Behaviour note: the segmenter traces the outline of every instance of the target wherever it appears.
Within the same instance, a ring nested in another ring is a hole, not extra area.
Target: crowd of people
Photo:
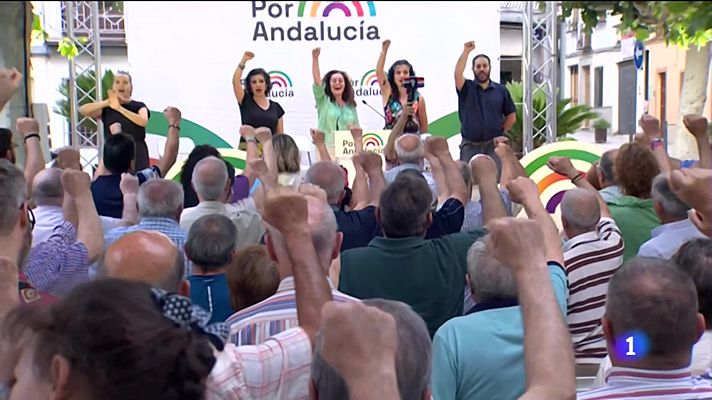
[[[42,155],[38,122],[31,118],[17,118],[14,128],[24,141],[24,162],[18,167],[11,129],[0,132],[0,398],[15,399],[431,399],[712,399],[712,155],[706,118],[687,114],[684,125],[698,142],[698,160],[676,160],[666,154],[658,119],[644,114],[636,140],[606,153],[587,171],[578,171],[566,157],[550,157],[547,167],[574,183],[561,202],[561,233],[504,134],[515,123],[508,95],[489,76],[489,58],[480,54],[471,61],[475,80],[464,79],[464,69],[475,42],[466,42],[453,76],[460,101],[463,140],[459,160],[451,155],[446,139],[428,135],[424,97],[411,102],[401,83],[414,72],[405,59],[384,70],[389,41],[385,41],[376,68],[391,131],[383,156],[364,150],[349,77],[337,69],[321,77],[318,48],[313,52],[314,94],[319,113],[317,128],[310,132],[321,158],[301,174],[296,144],[284,131],[283,108],[268,98],[270,82],[265,70],[250,70],[242,86],[242,73],[254,54],[246,52],[235,72],[233,86],[245,123],[238,130],[248,158],[241,175],[210,145],[198,144],[181,167],[180,182],[162,177],[176,163],[182,118],[180,109],[170,106],[163,111],[170,130],[160,160],[147,164],[141,147],[148,115],[145,104],[131,100],[131,76],[120,73],[108,100],[85,106],[82,112],[111,122],[95,176],[82,172],[77,149],[63,147],[47,168]],[[349,129],[355,144],[353,184],[332,157],[333,130]],[[0,110],[22,84],[23,76],[15,70],[0,70]],[[577,377],[596,377],[592,387],[577,391]],[[527,215],[513,219],[519,208]]]

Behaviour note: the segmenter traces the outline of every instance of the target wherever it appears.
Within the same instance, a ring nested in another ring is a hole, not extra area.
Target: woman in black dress
[[[242,58],[234,73],[232,82],[235,95],[240,109],[242,125],[248,125],[256,128],[261,127],[266,127],[270,129],[273,134],[284,133],[284,126],[283,119],[284,111],[279,103],[273,101],[268,98],[271,87],[271,83],[269,75],[264,69],[260,68],[252,69],[247,75],[243,84],[242,77],[245,67],[245,63],[253,58],[254,54],[248,51],[244,53]],[[244,138],[241,137],[240,146],[244,147]]]
[[[135,170],[139,171],[149,167],[149,160],[148,149],[145,141],[146,133],[145,129],[151,113],[143,102],[136,101],[131,98],[133,86],[131,77],[127,72],[119,71],[114,77],[112,88],[109,92],[109,99],[82,105],[79,110],[82,115],[93,118],[101,118],[104,126],[104,135],[107,139],[112,133],[112,124],[114,127],[113,132],[121,132],[129,134],[134,138],[136,146]]]

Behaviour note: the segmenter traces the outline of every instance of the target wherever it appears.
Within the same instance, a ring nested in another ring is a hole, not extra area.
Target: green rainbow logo
[[[339,1],[300,1],[298,9],[298,17],[304,17],[306,9],[309,8],[309,17],[315,17],[319,16],[319,10],[323,2],[324,4],[323,10],[321,13],[321,17],[329,17],[333,11],[340,11],[345,17],[364,17],[365,15],[362,3],[366,3],[370,17],[376,17],[376,9],[373,1],[368,1],[364,2],[360,1],[343,2]],[[311,3],[312,7],[307,7],[307,3]]]
[[[278,88],[285,88],[292,87],[292,81],[290,77],[284,72],[279,70],[273,70],[268,72],[272,86]]]
[[[560,203],[567,189],[558,191],[552,194],[544,196],[547,189],[561,181],[568,181],[567,177],[558,174],[549,170],[546,164],[551,157],[567,157],[580,166],[584,166],[588,167],[601,157],[603,149],[599,146],[572,141],[567,141],[563,142],[558,142],[542,146],[527,154],[521,161],[527,175],[531,177],[536,174],[534,180],[537,185],[538,190],[542,197],[541,199],[549,213],[553,214]]]
[[[384,143],[381,137],[373,133],[363,134],[363,144],[364,148],[373,147],[381,147],[385,144]]]
[[[371,69],[364,74],[361,79],[360,84],[362,87],[366,86],[370,86],[378,84],[378,80],[377,76],[376,71],[375,69]]]

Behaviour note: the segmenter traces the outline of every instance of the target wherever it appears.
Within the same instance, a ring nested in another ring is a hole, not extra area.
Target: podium
[[[352,186],[355,173],[352,161],[352,157],[355,153],[355,149],[352,136],[349,130],[344,131],[334,131],[335,157],[335,162],[343,166],[348,172],[349,185]],[[385,167],[385,159],[383,153],[386,144],[391,131],[389,130],[364,130],[363,137],[363,150],[378,153],[381,157]]]

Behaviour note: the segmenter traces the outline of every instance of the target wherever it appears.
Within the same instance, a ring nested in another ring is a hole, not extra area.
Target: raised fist
[[[655,138],[660,137],[661,133],[660,122],[657,118],[651,115],[647,114],[643,114],[639,121],[639,126],[642,128],[645,135],[651,138]]]
[[[539,198],[538,188],[535,182],[529,178],[523,177],[520,176],[510,181],[506,184],[506,188],[510,196],[511,200],[522,205],[526,199]]]
[[[65,191],[72,197],[76,198],[90,190],[91,180],[89,175],[81,171],[70,169],[64,169],[61,179]]]
[[[578,174],[578,170],[574,167],[570,159],[566,157],[550,157],[546,165],[553,171],[570,179],[572,179]]]
[[[260,127],[256,129],[255,130],[255,136],[260,143],[264,143],[268,141],[272,140],[272,133],[270,129],[266,127]]]
[[[382,51],[387,51],[391,43],[392,42],[388,39],[387,39],[382,42]]]
[[[13,95],[16,92],[22,81],[22,74],[14,68],[12,69],[0,69],[0,103],[4,103],[8,101]]]
[[[473,41],[469,41],[464,44],[464,51],[469,53],[475,49],[475,42]]]
[[[32,134],[39,134],[39,124],[35,119],[31,118],[23,117],[19,117],[16,121],[16,127],[19,133],[25,136]]]
[[[132,174],[126,173],[121,173],[120,188],[122,195],[133,194],[137,194],[139,189],[139,181],[137,177]]]
[[[317,129],[312,128],[311,130],[310,128],[310,134],[312,138],[312,143],[315,145],[321,145],[325,143],[325,133]]]
[[[168,106],[163,112],[165,117],[168,122],[169,125],[176,125],[180,123],[182,117],[179,109],[174,107]]]
[[[255,56],[253,52],[247,51],[245,51],[243,55],[243,60],[246,61],[252,60],[254,57]]]
[[[279,189],[267,191],[266,194],[263,217],[264,221],[279,231],[283,235],[307,226],[308,209],[307,204],[307,200],[304,195],[297,192],[292,188],[277,188]]]
[[[320,54],[321,48],[319,47],[317,47],[312,50],[312,57],[314,58],[318,58]]]
[[[700,115],[694,114],[688,114],[684,116],[683,121],[685,126],[691,134],[692,133],[695,137],[701,137],[707,139],[708,122],[706,118]]]

